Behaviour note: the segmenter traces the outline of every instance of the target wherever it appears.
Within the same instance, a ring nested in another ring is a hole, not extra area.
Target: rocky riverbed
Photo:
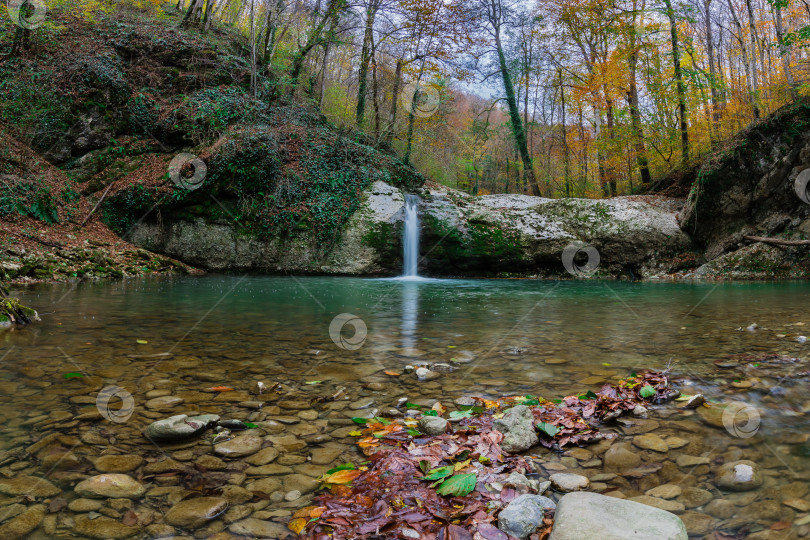
[[[297,509],[310,505],[322,474],[334,465],[362,459],[350,434],[358,426],[351,418],[410,414],[403,400],[428,407],[440,400],[452,410],[456,384],[457,373],[442,373],[433,381],[420,381],[415,372],[396,375],[373,369],[352,386],[279,377],[280,371],[254,365],[230,388],[227,374],[191,355],[170,357],[115,359],[89,373],[65,377],[63,363],[15,368],[16,381],[2,381],[3,449],[0,472],[0,537],[154,538],[171,536],[183,538],[284,538],[293,534],[285,527]],[[568,491],[581,490],[637,502],[679,515],[691,537],[714,538],[715,531],[752,539],[804,537],[810,535],[810,476],[806,465],[807,433],[787,432],[767,436],[742,437],[724,429],[722,404],[690,410],[678,402],[641,411],[604,430],[618,437],[556,453],[535,446],[529,451],[540,479],[552,482],[546,495],[555,501]],[[485,394],[508,394],[512,383],[492,380]],[[588,373],[592,385],[609,379],[606,370],[601,374]],[[109,386],[134,390],[116,394]],[[582,379],[573,368],[570,377]]]

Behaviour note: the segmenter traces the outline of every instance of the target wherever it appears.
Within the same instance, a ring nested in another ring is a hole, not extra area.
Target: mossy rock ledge
[[[15,298],[3,298],[0,304],[0,330],[8,329],[14,326],[20,326],[41,320],[40,319],[37,312],[33,309],[23,305]]]

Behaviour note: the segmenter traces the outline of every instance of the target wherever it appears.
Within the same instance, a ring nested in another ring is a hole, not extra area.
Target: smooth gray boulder
[[[549,540],[583,540],[588,539],[611,540],[689,540],[685,526],[679,517],[672,513],[639,503],[587,492],[575,492],[563,496],[558,502],[553,528]]]
[[[448,422],[446,419],[434,416],[423,416],[418,422],[418,427],[421,432],[427,435],[440,435],[446,432],[448,427]]]
[[[154,422],[145,429],[144,435],[152,441],[168,441],[190,439],[220,419],[219,415],[207,414],[191,417],[181,414]]]
[[[501,444],[503,450],[510,453],[518,453],[526,450],[538,444],[539,438],[535,430],[534,423],[534,418],[530,409],[524,405],[519,405],[507,410],[502,418],[496,419],[493,423],[493,428],[504,434],[504,438]]]
[[[524,494],[513,499],[498,515],[498,528],[505,533],[516,538],[524,538],[532,534],[543,521],[546,509],[555,509],[555,503],[550,499],[544,496],[528,494]]]

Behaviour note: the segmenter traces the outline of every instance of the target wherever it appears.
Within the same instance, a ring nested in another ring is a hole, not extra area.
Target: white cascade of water
[[[403,277],[418,277],[419,247],[420,226],[418,212],[419,196],[409,194],[405,196],[405,216],[403,238],[404,264],[404,270]]]

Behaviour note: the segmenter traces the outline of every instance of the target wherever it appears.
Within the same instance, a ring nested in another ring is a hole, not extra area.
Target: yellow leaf
[[[288,528],[296,534],[300,535],[305,528],[308,522],[305,518],[296,518],[288,523]]]
[[[346,484],[351,482],[358,477],[362,472],[358,470],[341,470],[336,472],[325,478],[324,482],[332,484]]]
[[[363,435],[362,431],[355,430],[348,433],[349,437],[350,436],[358,437]]]
[[[471,459],[464,460],[466,461],[456,463],[454,466],[454,472],[459,471],[467,467],[471,463]]]
[[[147,340],[139,339],[138,339],[135,341],[139,344],[147,344],[148,342]]]

